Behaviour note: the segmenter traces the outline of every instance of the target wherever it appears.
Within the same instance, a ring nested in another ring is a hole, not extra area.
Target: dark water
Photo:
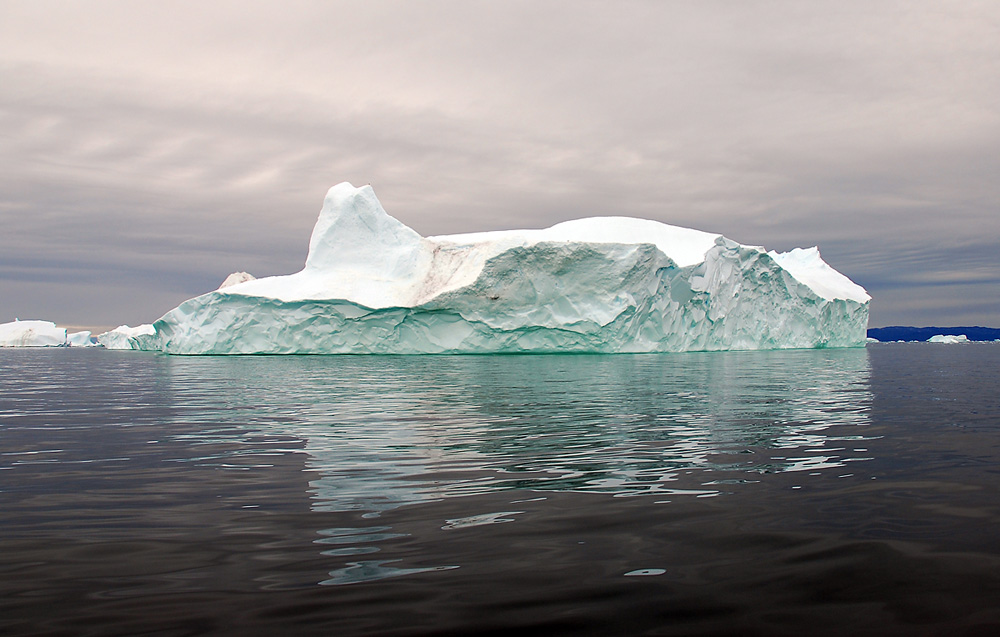
[[[619,356],[312,357],[185,358],[99,350],[0,350],[0,635],[314,635],[507,634],[527,629],[548,634],[1000,635],[1000,345],[893,344],[850,350]]]

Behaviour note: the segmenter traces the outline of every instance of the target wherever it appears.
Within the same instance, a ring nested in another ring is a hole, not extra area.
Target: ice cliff
[[[94,345],[91,339],[91,331],[69,332],[64,328],[60,328],[53,322],[38,320],[16,320],[9,323],[0,324],[0,347],[89,347]]]
[[[98,342],[107,349],[122,350],[128,350],[133,349],[131,338],[155,335],[155,331],[152,325],[148,324],[144,324],[136,327],[131,327],[127,325],[121,325],[112,330],[100,334],[96,337]]]
[[[517,352],[648,352],[865,346],[869,298],[865,290],[825,264],[816,248],[779,253],[739,244],[722,236],[641,219],[618,217],[588,218],[559,224],[549,228],[424,237],[386,213],[369,185],[358,189],[344,182],[329,190],[312,234],[304,270],[294,274],[243,281],[188,300],[153,323],[154,333],[128,337],[135,349],[158,349],[171,354],[327,353],[386,354]]]

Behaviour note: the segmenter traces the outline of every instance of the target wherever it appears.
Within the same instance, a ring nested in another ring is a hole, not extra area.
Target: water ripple
[[[305,453],[314,509],[332,511],[382,511],[403,505],[508,489],[596,492],[619,496],[679,494],[719,495],[718,489],[676,483],[691,472],[732,472],[731,485],[745,484],[761,473],[826,471],[868,458],[843,443],[863,440],[872,398],[866,388],[870,367],[864,350],[690,354],[672,356],[324,357],[168,358],[170,389],[185,408],[176,414],[187,430],[175,438],[211,452],[177,460],[243,468],[257,455],[291,451]],[[702,484],[721,484],[717,475],[706,475]]]

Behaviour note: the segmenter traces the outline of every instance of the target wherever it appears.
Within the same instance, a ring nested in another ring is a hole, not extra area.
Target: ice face
[[[64,346],[66,342],[67,330],[59,328],[52,322],[36,320],[29,320],[21,321],[17,320],[9,323],[0,324],[0,347],[31,347]]]
[[[110,331],[100,334],[96,337],[99,343],[108,349],[122,350],[141,349],[140,347],[133,347],[132,339],[145,336],[155,336],[155,330],[151,324],[144,324],[133,328],[127,325],[122,325]]]
[[[95,345],[91,340],[91,333],[87,331],[68,333],[66,329],[57,327],[53,322],[37,320],[16,321],[0,325],[0,347],[86,347]]]
[[[91,347],[96,345],[91,338],[91,331],[80,331],[80,332],[67,333],[66,344],[67,346],[78,347]]]
[[[864,346],[870,297],[862,288],[828,266],[815,248],[780,254],[736,243],[722,236],[641,219],[608,217],[574,220],[542,230],[517,230],[424,238],[386,213],[370,187],[355,188],[346,182],[329,190],[312,235],[305,269],[295,274],[246,281],[188,300],[154,323],[155,333],[129,338],[131,346],[177,354],[330,353],[635,352]]]

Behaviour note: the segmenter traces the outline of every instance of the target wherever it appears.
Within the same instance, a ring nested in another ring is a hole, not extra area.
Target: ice
[[[249,281],[256,280],[256,277],[246,272],[241,271],[232,273],[227,277],[219,287],[219,290]]]
[[[90,331],[80,331],[67,334],[66,343],[67,346],[78,347],[90,347],[98,345],[92,340]]]
[[[62,346],[66,344],[67,329],[58,328],[55,323],[38,320],[13,321],[15,322],[0,324],[0,347],[39,347]]]
[[[816,248],[779,253],[740,244],[719,235],[641,219],[603,216],[566,222],[549,228],[424,237],[386,213],[369,185],[358,189],[344,182],[329,190],[311,237],[305,267],[298,273],[239,282],[184,302],[153,324],[155,333],[129,337],[133,347],[177,354],[304,353],[368,353],[391,354],[512,352],[668,352],[704,350],[846,347],[864,347],[870,298],[862,288],[825,264]]]
[[[966,335],[943,335],[939,334],[933,336],[928,339],[928,342],[933,343],[952,344],[967,343],[971,342]]]
[[[87,331],[68,333],[67,329],[58,327],[55,323],[41,320],[16,320],[13,322],[0,324],[0,347],[86,347],[95,345],[91,340],[91,333]]]
[[[102,333],[97,336],[97,341],[107,349],[122,350],[141,349],[132,345],[132,339],[142,336],[155,336],[155,330],[151,324],[144,324],[133,328],[127,325],[122,325],[112,330]]]

